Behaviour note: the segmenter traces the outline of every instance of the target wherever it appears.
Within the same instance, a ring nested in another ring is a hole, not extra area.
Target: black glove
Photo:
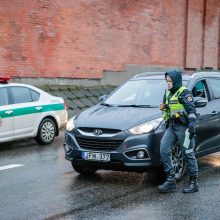
[[[190,134],[189,137],[190,140],[194,137],[195,133],[194,123],[189,123],[189,130],[188,130]]]

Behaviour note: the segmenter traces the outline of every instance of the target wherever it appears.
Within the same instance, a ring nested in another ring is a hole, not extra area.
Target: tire
[[[74,161],[71,161],[72,166],[75,171],[80,174],[85,175],[90,175],[94,174],[97,170],[98,169],[92,169],[83,167],[79,165]]]
[[[172,149],[171,157],[175,174],[175,178],[178,183],[184,176],[186,169],[186,165],[183,158],[180,147],[178,143],[177,143],[172,147],[171,151]],[[161,166],[154,168],[155,177],[157,177],[154,179],[158,181],[156,182],[163,183],[166,179],[166,175],[163,169],[163,168],[162,164]]]
[[[178,143],[173,146],[171,155],[173,166],[174,168],[176,181],[180,181],[183,177],[185,173],[186,169],[186,164],[183,158],[183,156],[181,152],[180,146]]]
[[[38,129],[38,133],[35,139],[39,144],[43,145],[47,145],[53,142],[54,139],[56,134],[56,126],[53,120],[49,119],[50,118],[45,118],[40,124]]]

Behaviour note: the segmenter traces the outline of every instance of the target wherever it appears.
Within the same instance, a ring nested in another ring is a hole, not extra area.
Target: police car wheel
[[[98,170],[96,169],[86,168],[79,165],[74,161],[71,161],[73,169],[78,173],[82,174],[83,175],[89,175],[93,174]]]
[[[45,145],[49,144],[54,140],[56,133],[56,126],[52,119],[47,118],[45,119],[40,123],[37,136],[35,139],[39,144]]]
[[[178,181],[180,181],[183,177],[185,173],[186,169],[186,164],[183,158],[183,156],[181,152],[180,145],[178,143],[173,146],[171,156],[174,169],[175,173],[175,179]]]

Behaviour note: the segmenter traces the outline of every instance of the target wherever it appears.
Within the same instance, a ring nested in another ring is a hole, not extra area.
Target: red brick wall
[[[219,49],[220,1],[216,0],[102,0],[16,0],[0,0],[0,73],[26,77],[59,77],[82,78],[102,78],[103,70],[121,71],[125,70],[125,64],[167,66],[165,67],[176,66],[182,68],[198,68],[211,67],[216,69],[220,67]]]
[[[186,62],[185,67],[190,68],[202,68],[203,57],[203,53],[204,49],[203,44],[204,26],[203,22],[204,18],[204,10],[205,12],[204,6],[205,0],[189,0],[186,15],[187,19],[186,38]]]
[[[220,0],[210,0],[206,2],[206,17],[205,21],[204,40],[204,60],[203,67],[209,67],[220,68],[219,58],[220,46]]]
[[[189,2],[187,16],[187,38],[186,43],[187,41],[186,49],[187,47],[186,59],[186,63],[185,67],[190,68],[203,68],[210,67],[215,69],[220,68],[219,56],[220,46],[220,0],[190,0]]]

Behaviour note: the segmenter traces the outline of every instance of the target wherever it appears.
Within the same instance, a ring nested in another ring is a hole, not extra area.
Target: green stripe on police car
[[[53,111],[64,110],[64,104],[61,103],[59,104],[41,105],[25,107],[17,108],[12,108],[5,110],[0,110],[0,116],[1,118],[5,118],[19,116],[30,114],[38,113],[43,112]],[[14,111],[10,114],[7,114],[7,111]],[[37,109],[38,107],[42,107],[42,109]]]

